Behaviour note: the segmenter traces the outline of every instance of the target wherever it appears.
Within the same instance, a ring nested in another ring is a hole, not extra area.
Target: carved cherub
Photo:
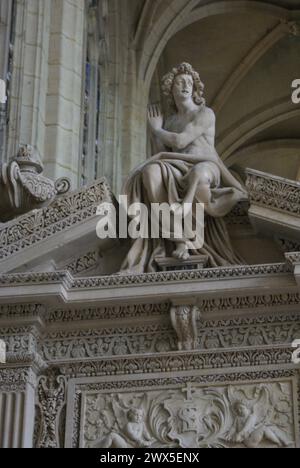
[[[116,420],[115,428],[107,436],[103,438],[94,445],[94,448],[142,448],[151,446],[155,442],[149,433],[145,421],[145,411],[141,408],[131,408],[128,410],[122,408],[116,401],[112,404]]]
[[[243,444],[248,448],[258,448],[263,441],[267,441],[270,442],[278,447],[288,447],[293,445],[288,439],[284,431],[271,422],[270,414],[273,410],[270,402],[268,392],[262,388],[258,400],[250,402],[249,400],[243,399],[244,400],[238,399],[232,403],[232,409],[234,416],[234,420],[232,428],[227,435],[226,439],[232,443]]]

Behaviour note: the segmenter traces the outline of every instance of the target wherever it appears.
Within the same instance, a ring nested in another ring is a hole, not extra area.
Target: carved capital
[[[186,305],[181,305],[177,306],[171,306],[171,319],[173,327],[177,335],[178,339],[178,347],[179,351],[186,350],[184,351],[189,351],[197,349],[197,340],[198,336],[197,331],[197,319],[200,318],[201,314],[200,310],[196,306]]]

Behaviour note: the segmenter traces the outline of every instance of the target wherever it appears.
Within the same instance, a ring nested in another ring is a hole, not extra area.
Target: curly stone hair
[[[201,80],[199,75],[193,68],[190,64],[184,62],[177,67],[172,69],[173,70],[163,77],[162,82],[162,89],[163,93],[167,98],[170,106],[173,110],[177,110],[175,102],[173,95],[173,87],[175,78],[179,75],[185,74],[190,75],[193,79],[194,84],[194,88],[193,99],[196,104],[200,106],[205,104],[205,100],[203,97],[205,85]]]

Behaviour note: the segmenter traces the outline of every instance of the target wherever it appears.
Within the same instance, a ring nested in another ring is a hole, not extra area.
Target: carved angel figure
[[[264,440],[278,447],[288,447],[293,445],[289,440],[284,430],[277,426],[272,422],[272,417],[273,409],[268,392],[264,387],[259,392],[259,396],[257,400],[251,402],[246,399],[238,399],[233,402],[232,409],[234,416],[234,420],[232,428],[227,435],[227,440],[233,443],[239,444],[243,444],[248,448],[258,448]]]
[[[113,402],[113,407],[116,418],[116,428],[113,428],[110,434],[95,443],[94,448],[142,448],[151,446],[154,441],[148,431],[145,421],[145,413],[143,409],[139,408],[132,408],[127,411],[116,402]]]

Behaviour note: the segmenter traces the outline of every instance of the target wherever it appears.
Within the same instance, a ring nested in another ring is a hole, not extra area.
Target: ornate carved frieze
[[[130,318],[143,319],[149,318],[158,319],[161,317],[167,317],[170,309],[170,302],[164,302],[162,303],[136,304],[112,306],[97,308],[67,309],[60,309],[50,310],[47,316],[47,322],[51,324],[57,322],[75,322],[85,320],[114,320]]]
[[[23,216],[3,227],[0,232],[0,260],[3,260],[24,250],[54,235],[65,231],[70,228],[77,226],[84,221],[86,222],[96,215],[98,205],[103,201],[107,200],[111,200],[111,191],[105,179],[102,179],[89,187],[57,198],[50,206]]]
[[[42,354],[45,360],[53,362],[57,360],[74,359],[81,359],[123,355],[145,354],[161,352],[168,352],[176,350],[176,339],[169,326],[159,323],[150,323],[147,325],[117,327],[113,329],[108,328],[79,330],[59,331],[48,333],[42,344]]]
[[[197,349],[210,350],[216,349],[239,348],[245,348],[280,345],[289,345],[300,336],[300,315],[296,313],[293,315],[273,315],[261,317],[244,318],[240,318],[228,320],[202,320],[198,325]]]
[[[37,337],[33,330],[29,327],[24,327],[20,328],[16,327],[2,327],[0,321],[0,338],[5,342],[6,346],[6,352],[11,355],[21,353],[32,353],[36,352],[37,348]]]
[[[171,372],[175,373],[183,371],[199,371],[209,369],[230,369],[248,367],[257,367],[276,366],[281,367],[292,364],[292,357],[293,349],[289,346],[278,345],[270,347],[254,347],[251,349],[240,349],[201,351],[170,353],[151,355],[147,355],[122,357],[115,357],[103,359],[96,358],[92,360],[74,359],[71,361],[63,361],[59,364],[62,374],[70,377],[81,376],[107,376],[124,374],[129,375],[146,374],[158,372]]]
[[[74,276],[89,270],[96,267],[100,261],[100,258],[99,251],[93,251],[85,254],[74,260],[68,264],[65,268],[67,270]]]
[[[296,313],[292,315],[273,315],[251,318],[240,318],[228,320],[199,320],[199,311],[195,306],[171,307],[171,315],[173,315],[173,326],[177,335],[177,340],[170,323],[165,323],[165,319],[145,325],[116,325],[115,327],[75,329],[71,327],[49,332],[44,336],[41,346],[41,352],[44,359],[51,362],[68,359],[91,358],[169,352],[180,350],[207,350],[237,348],[246,348],[277,345],[289,345],[300,336],[300,315]]]
[[[227,297],[221,297],[205,299],[199,299],[198,306],[202,313],[222,312],[232,310],[236,311],[251,310],[263,310],[267,308],[273,308],[294,306],[298,306],[300,303],[300,294],[296,293],[287,293],[258,295],[247,295]]]
[[[45,313],[46,309],[45,305],[39,304],[6,304],[4,305],[0,305],[0,319],[9,318],[15,318],[36,317],[42,317]]]
[[[55,309],[43,314],[48,324],[61,323],[71,323],[80,321],[101,320],[118,320],[135,318],[140,319],[153,318],[153,320],[161,320],[168,317],[171,306],[170,302],[157,303],[110,306],[97,308],[85,308],[79,309],[75,308]],[[202,314],[208,315],[214,313],[237,312],[254,311],[263,312],[268,309],[277,310],[287,310],[287,308],[292,308],[297,310],[300,303],[300,294],[296,293],[281,293],[279,294],[249,295],[222,297],[215,297],[204,299],[198,299],[197,305]],[[227,326],[228,322],[225,320],[217,324]],[[284,319],[277,316],[272,319],[280,321]],[[268,316],[266,319],[269,324],[272,317]],[[243,318],[243,323],[248,324],[247,320]],[[22,307],[18,305],[18,310],[22,311]],[[210,326],[204,323],[203,327]],[[260,320],[264,321],[265,317]]]
[[[300,183],[292,181],[253,170],[247,170],[247,187],[249,194],[251,203],[254,203],[263,206],[295,215],[300,216]]]
[[[31,273],[20,273],[0,275],[0,285],[39,284],[38,285],[59,282],[66,282],[68,289],[82,289],[97,288],[115,286],[158,284],[168,282],[198,281],[241,278],[248,278],[260,276],[277,275],[287,274],[291,272],[291,267],[283,262],[278,264],[273,264],[237,267],[228,267],[189,271],[151,273],[139,275],[119,275],[84,278],[73,278],[71,274],[67,272]]]
[[[80,400],[83,410],[77,423],[81,447],[108,448],[164,447],[169,448],[233,448],[296,447],[298,443],[298,422],[293,409],[293,402],[296,396],[293,379],[284,379],[272,381],[244,383],[232,380],[234,375],[230,377],[231,384],[218,384],[214,386],[201,385],[197,378],[180,383],[181,377],[167,386],[168,378],[158,383],[166,388],[155,388],[151,385],[145,390],[149,381],[143,381],[144,388],[128,386],[123,381],[124,391],[120,394],[116,388],[114,392],[104,390],[101,383],[77,385],[75,415]],[[75,423],[73,438],[73,443],[76,443],[76,425]]]
[[[249,217],[256,231],[274,238],[280,238],[289,239],[294,242],[299,242],[300,222],[300,182],[292,181],[258,171],[247,169],[247,187],[249,194],[250,202]]]

